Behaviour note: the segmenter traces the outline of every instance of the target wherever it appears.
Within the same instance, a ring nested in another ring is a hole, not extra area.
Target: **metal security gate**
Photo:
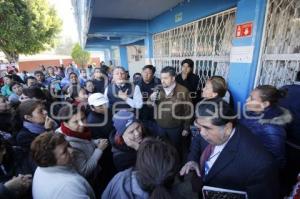
[[[231,42],[234,35],[234,29],[236,8],[234,8],[205,18],[186,24],[164,32],[158,33],[153,36],[153,47],[154,63],[159,72],[163,66],[174,66],[178,73],[181,69],[180,64],[183,59],[190,58],[195,62],[194,71],[200,78],[200,82],[199,86],[202,87],[209,76],[220,75],[226,79],[227,77],[230,59]]]
[[[262,42],[260,62],[257,72],[255,86],[259,85],[268,84],[280,87],[287,84],[290,84],[294,81],[296,74],[300,69],[300,0],[269,0],[268,2],[266,20],[265,18],[264,38]]]

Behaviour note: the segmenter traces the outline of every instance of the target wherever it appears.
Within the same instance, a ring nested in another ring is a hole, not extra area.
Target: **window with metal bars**
[[[268,84],[280,87],[284,85],[293,83],[297,73],[300,69],[300,0],[269,0],[268,3],[264,31],[264,38],[261,47],[261,55],[258,69],[257,70],[256,81],[255,86],[259,85]]]
[[[174,66],[179,73],[181,69],[180,64],[183,59],[190,58],[195,62],[194,72],[199,75],[200,79],[199,87],[202,88],[208,78],[214,75],[220,75],[227,79],[230,56],[231,44],[234,33],[234,29],[236,9],[235,8],[215,14],[175,28],[170,30],[153,35],[153,47],[154,63],[159,72],[163,66]]]

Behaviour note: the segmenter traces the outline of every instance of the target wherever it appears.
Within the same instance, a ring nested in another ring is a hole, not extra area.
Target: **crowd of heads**
[[[41,167],[64,166],[71,166],[74,158],[72,147],[64,134],[54,133],[55,129],[61,124],[60,130],[67,128],[69,132],[68,136],[82,133],[84,135],[78,137],[89,140],[91,138],[90,129],[87,119],[89,114],[101,114],[109,117],[104,126],[110,121],[115,131],[110,142],[114,144],[117,149],[121,149],[127,152],[131,150],[135,151],[136,162],[133,166],[138,184],[142,189],[150,194],[150,198],[172,198],[170,194],[176,175],[180,171],[178,166],[182,163],[181,156],[176,148],[167,142],[150,136],[155,134],[154,129],[149,128],[148,123],[140,119],[135,113],[125,110],[110,110],[109,100],[107,95],[110,85],[115,85],[118,89],[130,82],[129,72],[119,66],[113,68],[103,65],[99,67],[91,67],[78,69],[75,65],[70,64],[67,68],[50,66],[46,67],[42,66],[31,74],[25,73],[18,78],[15,73],[6,74],[3,78],[3,84],[1,88],[0,105],[0,114],[11,113],[10,120],[12,125],[10,131],[11,137],[17,136],[19,130],[25,127],[32,127],[32,133],[40,134],[29,144],[32,157],[37,166]],[[190,125],[196,127],[200,136],[208,143],[214,145],[222,145],[228,141],[241,116],[234,112],[234,108],[230,102],[230,94],[226,80],[221,76],[216,75],[208,78],[202,89],[198,78],[195,92],[196,92],[200,100],[193,100],[190,119]],[[139,73],[135,73],[132,78],[134,92],[136,91],[134,86],[147,85],[153,83],[159,76],[161,82],[152,87],[151,93],[146,93],[149,99],[150,94],[164,90],[173,89],[178,84],[178,79],[192,82],[195,68],[192,59],[186,59],[181,62],[181,72],[177,73],[175,68],[171,66],[166,66],[157,74],[154,65],[145,65]],[[276,106],[280,99],[286,97],[286,92],[270,85],[257,86],[250,94],[245,104],[245,109],[257,114],[262,113],[269,108]],[[0,148],[0,162],[6,160],[9,149],[1,137]],[[128,90],[120,90],[117,96],[127,103],[129,96]],[[99,141],[95,147],[104,151],[108,144],[107,140],[111,138],[106,136],[105,141]],[[148,102],[146,98],[142,107]],[[156,102],[159,95],[154,96]],[[111,116],[107,113],[112,111]]]

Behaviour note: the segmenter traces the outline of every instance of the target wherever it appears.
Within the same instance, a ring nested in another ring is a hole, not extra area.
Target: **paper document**
[[[215,187],[205,186],[202,188],[203,198],[204,199],[247,199],[248,197],[246,192],[234,190],[228,189],[219,188]]]

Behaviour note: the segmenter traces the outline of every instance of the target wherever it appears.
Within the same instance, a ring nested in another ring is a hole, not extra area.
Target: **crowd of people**
[[[194,62],[190,59],[186,59],[181,62],[181,72],[177,74],[174,67],[166,66],[157,75],[154,65],[145,65],[139,73],[134,74],[131,82],[127,71],[122,66],[110,67],[103,64],[97,67],[79,68],[73,63],[67,67],[57,66],[40,67],[31,74],[27,73],[18,74],[16,68],[11,68],[2,78],[0,101],[0,197],[9,199],[20,198],[48,199],[52,198],[75,199],[85,198],[120,199],[131,199],[202,198],[202,187],[207,186],[246,192],[249,199],[267,198],[272,199],[290,195],[295,198],[300,198],[300,190],[299,183],[295,186],[300,168],[300,105],[297,100],[300,93],[300,72],[298,72],[295,83],[279,89],[271,85],[260,85],[251,92],[243,107],[234,101],[225,79],[220,76],[212,76],[207,79],[203,88],[194,69]],[[181,187],[183,183],[190,185],[191,189]]]

